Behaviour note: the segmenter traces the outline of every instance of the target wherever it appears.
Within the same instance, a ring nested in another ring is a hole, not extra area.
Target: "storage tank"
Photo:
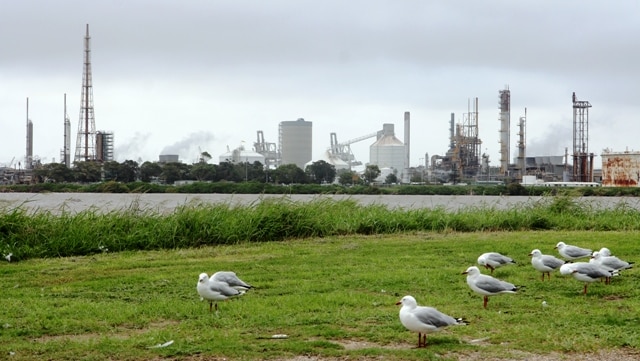
[[[225,162],[238,163],[247,163],[252,164],[257,161],[264,165],[265,163],[265,156],[261,154],[251,150],[246,150],[244,146],[242,145],[237,148],[231,151],[224,153],[219,156],[219,162],[221,163]]]
[[[377,165],[380,169],[387,168],[392,168],[397,170],[397,176],[399,179],[403,179],[405,152],[405,146],[400,140],[395,137],[394,128],[394,124],[383,124],[383,130],[379,133],[377,141],[370,146],[370,164]]]
[[[175,163],[179,162],[179,155],[175,154],[161,154],[159,157],[159,163]]]
[[[640,152],[633,151],[615,152],[605,150],[602,154],[602,187],[638,187],[640,183]]]
[[[303,170],[307,162],[312,161],[312,122],[305,121],[302,117],[294,121],[284,121],[279,123],[279,139],[280,161],[280,165],[289,164],[294,164]]]
[[[335,167],[336,171],[341,170],[349,170],[349,164],[337,156],[332,154],[330,150],[326,150],[319,159],[305,163],[305,168],[302,168],[303,170],[309,165],[313,164],[314,162],[322,160]]]

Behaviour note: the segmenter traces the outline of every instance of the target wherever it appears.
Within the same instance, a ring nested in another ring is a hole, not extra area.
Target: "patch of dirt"
[[[145,333],[155,329],[161,329],[171,325],[176,325],[180,323],[172,320],[166,320],[164,321],[151,323],[143,328],[121,326],[112,331],[101,333],[66,334],[64,335],[47,335],[36,338],[34,341],[44,343],[65,340],[80,342],[88,341],[107,336],[107,337],[117,339],[127,339],[134,335]]]

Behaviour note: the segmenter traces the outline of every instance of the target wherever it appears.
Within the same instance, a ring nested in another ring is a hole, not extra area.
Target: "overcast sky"
[[[178,153],[184,163],[196,162],[199,148],[210,153],[216,164],[219,155],[244,143],[250,149],[261,129],[267,141],[278,143],[278,122],[302,118],[313,123],[313,153],[316,160],[330,146],[330,133],[335,131],[340,142],[379,131],[385,123],[394,123],[397,138],[403,140],[403,112],[411,111],[411,167],[419,164],[426,155],[445,154],[449,143],[449,121],[451,112],[461,121],[471,99],[479,98],[478,125],[483,151],[490,155],[491,165],[499,166],[499,125],[498,91],[508,86],[511,92],[511,161],[516,154],[517,122],[527,108],[527,155],[563,155],[566,147],[572,154],[572,93],[592,104],[589,114],[589,151],[599,156],[605,147],[615,151],[640,150],[640,2],[636,0],[597,1],[577,0],[444,0],[440,1],[410,0],[313,1],[299,0],[193,0],[47,1],[24,0],[0,2],[0,165],[24,160],[26,144],[26,97],[30,100],[29,115],[34,125],[34,154],[46,162],[59,161],[63,140],[63,99],[65,92],[72,130],[71,152],[74,157],[79,119],[86,23],[90,25],[93,86],[96,129],[114,132],[116,160],[156,161],[161,153]],[[351,145],[357,159],[367,162],[373,138]],[[602,165],[598,156],[594,167]]]

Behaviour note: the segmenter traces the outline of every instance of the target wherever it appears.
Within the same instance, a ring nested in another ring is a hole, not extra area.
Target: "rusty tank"
[[[605,150],[602,154],[602,187],[638,187],[640,183],[640,152],[634,151],[614,152]]]

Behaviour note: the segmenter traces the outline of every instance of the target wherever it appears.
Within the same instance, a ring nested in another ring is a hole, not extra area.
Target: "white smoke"
[[[160,155],[179,155],[182,161],[188,163],[193,163],[197,162],[201,152],[208,151],[211,144],[215,139],[214,135],[209,132],[195,132],[197,133],[192,133],[185,138],[171,145],[164,147]]]

